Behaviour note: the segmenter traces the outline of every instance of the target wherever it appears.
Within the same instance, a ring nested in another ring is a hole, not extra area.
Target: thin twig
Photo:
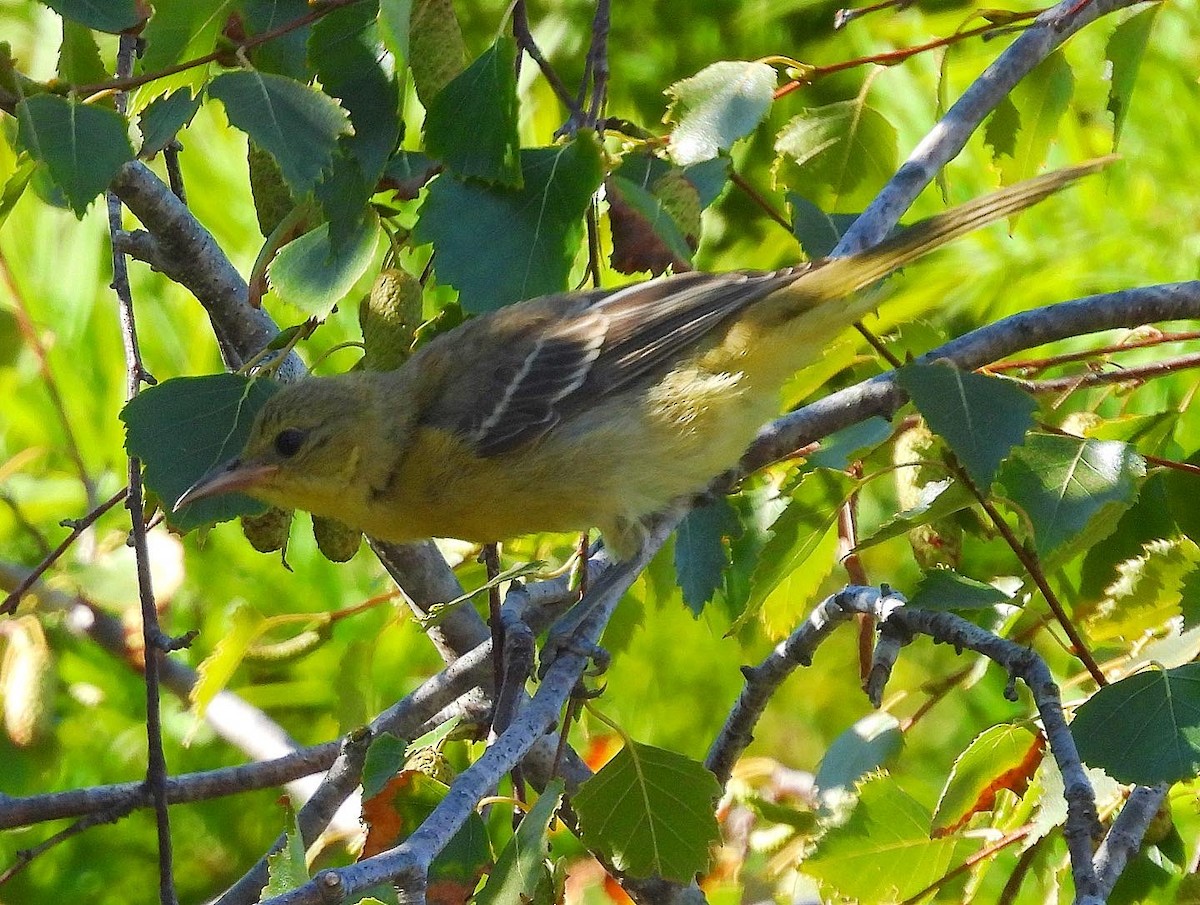
[[[513,9],[513,33],[519,49],[529,54],[536,64],[559,101],[569,110],[571,118],[580,115],[579,107],[569,90],[557,73],[544,57],[533,38],[528,21],[525,0],[517,0]]]
[[[87,830],[100,825],[114,823],[129,815],[138,803],[132,799],[127,802],[83,817],[62,830],[55,833],[34,847],[18,851],[16,855],[16,861],[0,875],[0,887],[26,868],[33,860],[62,843],[81,834]]]
[[[939,889],[955,878],[967,872],[978,864],[992,857],[1004,849],[1026,838],[1033,829],[1029,824],[1005,835],[996,842],[977,851],[916,894],[904,900],[900,905],[916,905],[931,893]]]
[[[163,745],[160,704],[160,664],[162,632],[159,626],[151,578],[145,523],[140,460],[130,455],[128,462],[128,488],[126,503],[131,519],[145,652],[144,674],[147,706],[146,727],[148,744],[146,781],[154,803],[158,842],[159,896],[161,905],[176,905],[177,898],[174,886],[172,845],[166,787],[168,773]],[[133,305],[125,256],[114,243],[112,252],[113,270],[113,288],[117,296],[127,372],[127,400],[135,397],[148,376],[140,355]],[[117,74],[119,79],[127,77],[132,70],[137,38],[131,35],[122,35],[119,44]],[[121,201],[110,190],[107,195],[109,229],[113,238],[122,228]],[[125,97],[121,94],[117,99],[117,112],[124,113]]]
[[[1009,360],[997,362],[980,369],[986,373],[999,373],[1014,371],[1036,372],[1064,364],[1088,360],[1117,353],[1172,343],[1200,339],[1200,331],[1164,332],[1156,329],[1151,337],[1108,344],[1097,348],[1048,356],[1041,358]]]
[[[8,615],[14,613],[21,599],[46,571],[65,553],[81,534],[106,512],[126,498],[128,490],[127,486],[94,508],[82,518],[71,522],[71,531],[66,538],[43,559],[33,570],[0,604],[0,615]]]
[[[179,156],[182,146],[178,139],[173,139],[163,148],[163,156],[171,190],[181,203],[188,204],[180,166]]]
[[[1129,383],[1138,383],[1190,369],[1200,367],[1200,353],[1193,353],[1146,364],[1112,371],[1090,371],[1084,374],[1039,380],[1015,380],[1017,384],[1030,392],[1039,393],[1070,391],[1102,385]]]

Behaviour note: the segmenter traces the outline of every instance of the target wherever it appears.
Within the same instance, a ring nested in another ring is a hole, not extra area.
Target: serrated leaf
[[[1194,778],[1200,770],[1200,663],[1165,670],[1153,668],[1102,688],[1078,709],[1070,728],[1082,759],[1090,766],[1100,768],[1120,782],[1152,785],[1161,782],[1173,783]]]
[[[803,568],[837,519],[839,508],[855,487],[855,482],[845,474],[819,469],[804,475],[798,487],[791,495],[787,507],[770,526],[771,537],[763,548],[750,581],[749,597],[745,608],[729,632],[735,633],[753,617],[773,590],[793,571]]]
[[[814,781],[823,801],[829,806],[836,804],[841,797],[849,793],[860,780],[889,763],[903,747],[904,739],[899,720],[884,710],[863,716],[837,737],[822,756]]]
[[[895,129],[881,113],[866,104],[864,96],[855,99],[804,110],[787,123],[776,137],[775,148],[778,157],[774,169],[776,181],[807,198],[817,200],[823,209],[834,210],[845,207],[858,200],[869,200],[869,195],[888,180],[897,166],[897,137]]]
[[[1002,144],[993,145],[996,150],[994,158],[1000,169],[1002,184],[1009,185],[1033,176],[1046,160],[1051,143],[1056,138],[1059,121],[1068,108],[1074,89],[1074,78],[1070,67],[1061,51],[1051,55],[1026,75],[1010,95],[1015,108],[1020,114],[1020,128],[1008,152],[1001,151]]]
[[[1032,424],[1036,403],[1025,391],[1010,381],[959,370],[948,364],[939,362],[931,365],[911,364],[897,371],[897,378],[932,430],[945,439],[978,488],[985,493],[990,487],[999,465],[1013,447],[1020,443]]]
[[[706,870],[710,862],[710,847],[720,837],[714,811],[720,788],[711,772],[699,764],[671,751],[631,742],[591,778],[584,782],[572,799],[586,846],[606,854],[618,869],[640,877],[656,876],[687,883],[697,874]]]
[[[348,134],[351,130],[346,111],[327,95],[315,89],[283,76],[247,70],[219,74],[208,86],[208,93],[223,102],[230,123],[246,133],[276,159],[287,182],[297,196],[305,195],[311,190],[330,161],[339,136]]]
[[[308,872],[305,847],[297,819],[289,806],[288,811],[289,827],[285,835],[286,841],[285,846],[279,851],[268,855],[268,882],[262,891],[260,901],[265,901],[296,889],[306,884],[310,878]]]
[[[41,0],[45,5],[66,19],[73,20],[90,28],[109,33],[117,33],[129,29],[146,20],[149,13],[148,6],[135,0]]]
[[[311,24],[293,25],[299,20],[305,19],[312,9],[306,0],[240,0],[238,10],[243,28],[247,37],[257,37],[273,32],[277,37],[263,41],[249,51],[249,58],[255,69],[289,77],[301,81],[307,81],[311,76],[307,63],[307,44],[312,28]],[[285,33],[279,33],[286,28],[291,28]]]
[[[1001,471],[999,481],[1003,496],[1024,513],[1032,529],[1036,552],[1043,558],[1051,556],[1064,557],[1094,544],[1113,530],[1120,516],[1134,501],[1146,473],[1144,460],[1126,444],[1113,441],[1097,441],[1056,435],[1032,434],[1024,445],[1016,449]]]
[[[1117,578],[1105,591],[1105,597],[1087,620],[1088,637],[1098,642],[1119,638],[1135,641],[1181,614],[1185,579],[1196,572],[1200,559],[1200,546],[1186,536],[1168,539],[1160,538],[1146,543],[1138,556],[1122,561],[1117,568]]]
[[[581,133],[575,140],[559,146],[521,151],[524,185],[520,190],[460,181],[445,173],[432,182],[415,229],[418,242],[432,242],[436,253],[435,266],[439,280],[458,289],[463,309],[475,313],[496,309],[520,300],[564,289],[583,233],[582,218],[603,175],[599,146],[593,133]],[[481,245],[480,236],[488,236],[489,242]]]
[[[390,733],[385,732],[373,739],[368,748],[362,772],[362,798],[367,799],[375,797],[400,771],[404,767],[406,756],[406,743]]]
[[[63,18],[63,36],[56,70],[59,79],[70,84],[79,85],[93,84],[106,81],[109,76],[100,58],[98,47],[90,28],[71,19]]]
[[[737,522],[735,513],[726,498],[722,497],[706,505],[692,510],[680,523],[676,531],[674,550],[674,562],[677,579],[685,603],[695,616],[699,616],[721,583],[724,571],[730,562],[724,539],[736,529]]]
[[[925,572],[909,600],[909,605],[918,608],[939,611],[951,611],[992,608],[998,604],[1009,602],[1009,596],[993,586],[970,578],[948,569],[932,569]]]
[[[189,487],[214,468],[230,459],[242,450],[257,412],[278,387],[270,380],[253,380],[232,373],[197,377],[172,379],[146,389],[126,405],[119,416],[126,426],[126,450],[143,462],[146,486],[163,501],[170,524],[184,531],[201,525],[265,511],[266,505],[240,494],[225,495],[185,506],[180,512],[171,511],[175,503]]]
[[[384,49],[376,10],[371,3],[350,5],[330,12],[313,25],[308,43],[308,60],[318,77],[325,93],[338,99],[348,113],[353,133],[340,137],[339,144],[358,165],[359,177],[364,184],[359,193],[362,205],[369,199],[399,141],[400,131],[398,87]]]
[[[138,153],[142,157],[151,157],[160,152],[193,117],[199,109],[202,98],[198,95],[193,98],[191,89],[184,87],[151,102],[140,115],[139,123],[143,138],[142,145]]]
[[[15,163],[14,169],[5,182],[3,189],[0,193],[0,227],[5,222],[33,178],[37,167],[37,161],[26,151],[22,151]],[[11,349],[16,350],[15,342]]]
[[[368,210],[365,217],[340,244],[334,247],[328,222],[284,246],[272,262],[269,270],[272,287],[280,298],[307,314],[321,318],[327,316],[335,305],[345,297],[368,271],[374,260],[380,230],[377,214]]]
[[[1161,7],[1155,4],[1142,11],[1131,16],[1117,26],[1107,42],[1105,55],[1111,66],[1110,88],[1107,108],[1113,116],[1113,150],[1117,147],[1132,98],[1137,76],[1154,23]]]
[[[198,678],[188,695],[196,725],[202,720],[208,706],[217,695],[226,688],[234,673],[244,659],[248,649],[265,628],[266,620],[262,615],[245,604],[237,604],[230,611],[226,627],[210,654],[202,661],[197,669]]]
[[[146,45],[142,60],[143,70],[149,72],[158,71],[179,63],[209,54],[215,49],[217,41],[230,16],[238,9],[240,0],[187,0],[183,2],[158,3],[143,33]],[[200,66],[187,71],[164,87],[171,89],[186,85],[198,90],[205,80],[206,67]]]
[[[562,780],[553,780],[542,792],[533,808],[525,815],[510,841],[501,852],[485,886],[473,900],[480,905],[505,905],[533,900],[538,887],[543,881],[548,850],[547,836],[550,823],[560,804],[563,793]]]
[[[70,208],[81,218],[89,203],[104,190],[122,165],[133,158],[133,151],[128,138],[125,120],[113,110],[94,105],[86,105],[50,94],[42,94],[22,99],[16,106],[20,143],[36,160],[45,165],[54,184],[62,190]]]
[[[1043,744],[1038,736],[1024,726],[1007,724],[990,727],[980,733],[956,759],[940,795],[931,821],[935,836],[956,831],[975,813],[992,809],[997,790],[1003,789],[1023,790],[1040,761]]]
[[[441,90],[428,107],[425,126],[426,150],[444,163],[451,172],[462,178],[474,178],[519,189],[523,181],[518,130],[519,112],[515,71],[516,45],[511,37],[500,36],[492,46]]]
[[[976,502],[975,498],[965,486],[948,478],[944,480],[927,484],[922,487],[918,505],[911,509],[900,512],[857,543],[856,551],[868,548],[884,541],[907,534],[912,529],[935,522],[958,511],[968,508]]]
[[[1003,95],[985,124],[984,141],[992,150],[993,160],[1005,155],[1012,157],[1016,152],[1017,137],[1021,128],[1021,114],[1008,95]]]
[[[952,836],[932,841],[928,835],[931,818],[930,811],[901,789],[891,777],[879,776],[860,785],[858,802],[846,824],[831,829],[818,843],[815,850],[804,862],[804,872],[820,880],[824,886],[840,895],[864,902],[878,903],[900,901],[925,888],[944,875],[969,846],[967,842]]]
[[[675,83],[665,93],[672,99],[665,119],[674,125],[668,145],[672,158],[679,164],[685,166],[714,158],[757,127],[766,115],[772,102],[777,77],[774,69],[764,62],[722,61],[708,66],[692,77]]]

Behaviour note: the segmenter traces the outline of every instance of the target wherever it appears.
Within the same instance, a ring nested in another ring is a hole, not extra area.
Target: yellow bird
[[[679,497],[696,493],[738,460],[761,425],[777,414],[781,385],[795,371],[820,357],[827,343],[871,308],[871,301],[852,295],[895,269],[977,227],[1016,213],[1109,161],[1100,160],[1036,177],[932,217],[862,253],[768,272],[684,273],[608,290],[559,294],[528,300],[476,318],[428,343],[396,371],[355,373],[308,379],[281,389],[262,407],[242,454],[198,481],[175,505],[238,490],[268,503],[337,519],[374,537],[397,543],[442,536],[487,543],[535,532],[598,529],[618,559],[636,554],[644,537],[643,520]]]

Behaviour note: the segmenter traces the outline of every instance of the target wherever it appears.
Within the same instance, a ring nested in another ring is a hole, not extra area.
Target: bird
[[[404,543],[445,536],[486,544],[538,532],[600,530],[606,548],[618,561],[638,554],[646,537],[646,519],[681,498],[693,496],[737,462],[762,425],[778,414],[780,391],[787,378],[819,357],[832,339],[873,307],[874,299],[859,292],[901,266],[980,226],[1017,213],[1109,162],[1104,158],[1033,177],[930,217],[863,252],[766,271],[683,272],[611,289],[565,292],[523,301],[469,320],[424,345],[396,370],[313,377],[280,388],[259,410],[242,453],[203,476],[180,497],[175,508],[218,494],[240,492],[272,505],[336,519],[379,540]]]

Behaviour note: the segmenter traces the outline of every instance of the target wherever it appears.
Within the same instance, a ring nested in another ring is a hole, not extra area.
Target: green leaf
[[[241,0],[174,0],[174,2],[156,3],[154,13],[143,33],[146,46],[142,61],[143,71],[150,72],[161,70],[182,62],[204,56],[212,52],[230,16],[238,10]],[[205,80],[206,67],[195,67],[167,87],[174,88],[186,84],[198,90]]]
[[[399,95],[395,75],[383,67],[386,59],[375,8],[372,3],[360,3],[331,11],[313,25],[308,43],[308,58],[318,77],[325,93],[339,99],[349,115],[354,134],[342,136],[339,142],[359,166],[359,177],[365,184],[362,204],[372,194],[400,138]]]
[[[680,523],[676,531],[674,550],[674,562],[678,584],[682,591],[684,602],[695,615],[699,616],[717,588],[721,585],[723,574],[730,561],[724,540],[737,528],[736,515],[726,498],[722,497],[706,505],[692,510]]]
[[[786,197],[791,215],[793,234],[809,260],[817,260],[828,255],[837,244],[841,237],[857,217],[857,214],[829,214],[802,196],[794,192],[788,192]]]
[[[375,797],[404,766],[406,757],[406,743],[390,733],[385,732],[373,739],[368,748],[362,772],[362,798],[367,799]]]
[[[910,364],[897,371],[897,378],[933,431],[945,439],[977,487],[985,493],[990,487],[999,465],[1013,447],[1020,443],[1032,424],[1036,403],[1026,392],[1010,381],[959,370],[948,363],[941,362],[930,365]]]
[[[289,827],[285,835],[286,841],[285,846],[278,852],[268,854],[268,882],[262,891],[261,901],[276,897],[299,888],[307,883],[310,878],[308,872],[305,846],[296,816],[288,806]]]
[[[71,209],[81,218],[92,199],[104,191],[120,167],[133,158],[133,151],[128,139],[125,120],[113,110],[94,105],[85,105],[50,94],[41,94],[21,100],[16,106],[20,142],[39,162],[45,165],[54,184],[62,190]]]
[[[519,113],[515,70],[516,46],[512,37],[500,36],[492,46],[441,90],[428,107],[425,126],[426,151],[444,162],[451,172],[462,178],[475,178],[519,189],[523,180],[518,130]]]
[[[968,508],[977,501],[964,485],[951,479],[923,485],[918,505],[911,509],[900,512],[857,543],[856,551],[868,548],[884,541],[907,534],[912,529],[935,522],[958,511]]]
[[[139,123],[143,139],[139,153],[140,157],[151,157],[158,153],[173,139],[180,129],[189,123],[199,109],[202,99],[199,95],[193,97],[191,89],[184,87],[155,100],[140,114]]]
[[[584,133],[565,145],[521,151],[524,185],[520,190],[461,181],[445,173],[432,182],[415,229],[418,242],[432,242],[436,253],[435,266],[440,281],[458,288],[463,309],[475,313],[496,309],[516,301],[566,289],[570,269],[582,238],[584,213],[603,175],[599,146],[593,134]],[[488,243],[480,243],[480,236],[488,236]]]
[[[87,85],[105,81],[110,77],[101,60],[97,44],[90,28],[68,18],[63,18],[63,35],[56,72],[62,81],[75,85]]]
[[[1116,567],[1123,562],[1141,555],[1145,545],[1156,539],[1170,537],[1178,533],[1171,509],[1171,496],[1165,470],[1161,470],[1148,476],[1142,485],[1136,501],[1117,520],[1114,530],[1098,542],[1090,544],[1083,560],[1080,579],[1080,598],[1092,601],[1103,596],[1106,588],[1116,578]]]
[[[1044,558],[1054,555],[1061,558],[1089,547],[1114,529],[1120,516],[1134,501],[1146,473],[1144,460],[1126,444],[1115,441],[1097,441],[1056,435],[1034,434],[1006,462],[999,479],[1002,495],[1024,513],[1032,530],[1037,554]]]
[[[819,449],[807,457],[806,466],[813,468],[825,468],[836,471],[844,471],[853,462],[888,439],[892,432],[892,427],[889,421],[879,416],[872,416],[864,420],[838,431],[821,441]]]
[[[16,160],[13,172],[9,175],[0,194],[0,227],[5,222],[34,176],[37,166],[37,161],[26,151],[22,151]]]
[[[1182,614],[1184,583],[1195,572],[1200,561],[1200,546],[1186,536],[1168,539],[1160,538],[1146,543],[1138,556],[1126,560],[1117,567],[1117,578],[1105,591],[1105,596],[1087,620],[1088,637],[1097,642],[1120,638],[1133,642],[1157,631],[1162,626]]]
[[[1008,185],[1033,176],[1046,160],[1052,142],[1056,136],[1059,122],[1069,105],[1074,89],[1074,76],[1061,51],[1051,55],[1026,75],[1010,95],[1013,104],[1020,114],[1020,128],[1012,142],[1011,150],[1001,150],[1008,142],[999,142],[993,145],[995,161],[1000,168],[1002,184]]]
[[[307,63],[307,46],[312,26],[307,24],[295,27],[283,34],[278,34],[281,29],[307,16],[313,10],[306,0],[239,0],[239,10],[247,37],[256,37],[268,33],[276,33],[276,37],[262,42],[248,53],[254,69],[289,77],[305,83],[311,76]]]
[[[1021,114],[1008,95],[1003,95],[985,124],[984,141],[992,150],[993,158],[998,159],[1004,155],[1011,157],[1016,153],[1016,142],[1021,126]]]
[[[280,298],[308,315],[325,318],[336,304],[348,295],[355,285],[369,270],[374,260],[380,231],[378,217],[369,210],[366,216],[343,242],[334,247],[330,234],[330,224],[325,223],[284,246],[271,264],[269,269],[271,285]]]
[[[72,20],[93,29],[110,33],[118,33],[131,28],[144,21],[149,13],[148,5],[140,3],[136,0],[41,0],[45,5],[66,19]]]
[[[474,900],[478,905],[508,905],[514,903],[533,901],[539,885],[544,881],[548,851],[547,837],[549,826],[562,800],[563,784],[561,780],[553,780],[543,791],[535,805],[522,819],[512,838],[501,852],[486,884]]]
[[[1106,45],[1106,58],[1111,65],[1111,83],[1107,106],[1113,117],[1113,149],[1116,149],[1132,99],[1134,87],[1151,31],[1161,6],[1154,4],[1120,23],[1112,33]]]
[[[1152,668],[1102,688],[1078,709],[1070,728],[1082,758],[1089,766],[1101,768],[1119,782],[1151,785],[1163,782],[1171,783],[1195,778],[1200,770],[1200,664],[1189,664],[1173,669]]]
[[[869,195],[890,178],[897,165],[897,137],[895,129],[881,113],[866,104],[865,96],[805,110],[787,123],[776,137],[775,150],[778,155],[774,170],[776,180],[802,196],[816,200],[824,210],[834,210],[869,199]]]
[[[379,21],[382,35],[385,45],[395,59],[396,67],[399,71],[407,63],[409,56],[409,39],[412,10],[412,0],[379,0]]]
[[[940,611],[952,611],[990,608],[1010,601],[1009,595],[990,585],[970,578],[948,569],[933,569],[925,572],[909,600],[909,605],[916,608]]]
[[[208,93],[224,103],[230,123],[247,133],[259,145],[271,153],[278,163],[286,181],[297,196],[305,195],[313,188],[322,171],[330,162],[338,137],[351,131],[346,112],[329,96],[299,82],[278,75],[242,70],[221,74],[208,86]]]
[[[975,811],[991,809],[996,792],[1002,788],[1012,788],[1014,781],[1023,783],[1031,776],[1033,765],[1040,761],[1041,743],[1037,736],[1025,726],[1006,724],[990,727],[979,734],[957,758],[942,790],[932,818],[933,834],[938,835],[957,830]]]
[[[183,530],[243,515],[265,512],[266,505],[239,494],[229,494],[188,505],[179,512],[171,511],[175,503],[194,482],[242,451],[257,412],[278,387],[270,380],[254,380],[230,373],[197,377],[172,379],[147,389],[126,404],[120,416],[126,427],[126,451],[143,461],[146,486],[162,500],[170,525]]]
[[[695,75],[670,86],[665,92],[671,99],[665,118],[674,126],[669,139],[670,154],[677,163],[684,166],[708,160],[731,147],[734,142],[753,131],[765,117],[771,105],[777,77],[774,69],[763,62],[722,61],[710,65]]]
[[[847,823],[831,829],[819,841],[814,852],[804,861],[804,872],[820,880],[825,887],[841,896],[865,902],[882,903],[902,900],[922,890],[941,877],[960,859],[967,844],[953,835],[936,841],[929,838],[930,812],[898,786],[890,776],[877,776],[860,785],[858,802]]]
[[[792,493],[787,507],[771,525],[771,537],[763,548],[751,578],[749,597],[745,608],[729,632],[734,633],[756,615],[772,591],[793,572],[807,568],[811,557],[836,521],[839,508],[855,488],[855,482],[845,474],[822,469],[818,469],[804,475],[796,490]]]
[[[706,870],[710,862],[710,847],[720,837],[714,811],[720,788],[711,772],[699,764],[671,751],[631,742],[591,778],[585,781],[572,799],[586,846],[609,857],[617,869],[639,877],[655,876],[686,883],[698,873]]]
[[[904,739],[899,720],[885,710],[866,714],[838,736],[823,755],[814,780],[823,800],[831,804],[844,794],[850,792],[860,780],[889,763],[902,750]]]
[[[212,651],[200,664],[197,670],[197,680],[188,693],[197,727],[203,718],[208,706],[217,695],[226,688],[234,673],[244,660],[247,650],[261,634],[266,622],[263,616],[246,604],[238,603],[231,609],[226,625]]]

